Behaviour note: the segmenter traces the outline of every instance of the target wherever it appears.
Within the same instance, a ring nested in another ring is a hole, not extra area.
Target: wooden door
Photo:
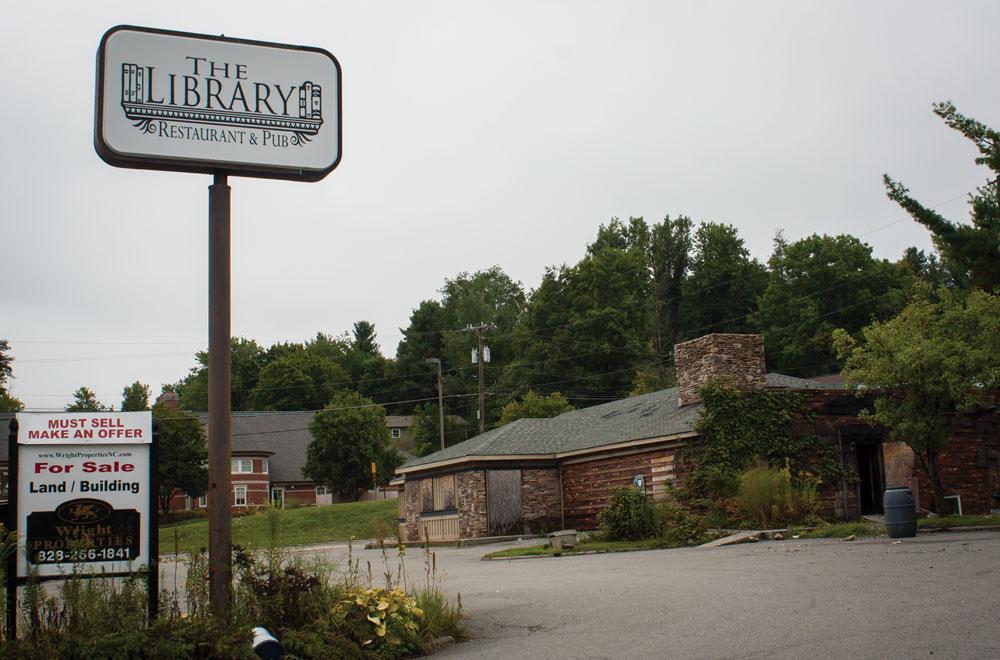
[[[487,511],[489,535],[494,536],[517,535],[523,533],[521,477],[521,470],[486,470],[487,480]]]

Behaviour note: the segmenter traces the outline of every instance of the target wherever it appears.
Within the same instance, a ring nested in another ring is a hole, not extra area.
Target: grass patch
[[[487,554],[484,558],[491,559],[497,559],[540,555],[551,556],[561,556],[589,553],[623,552],[637,550],[662,549],[683,547],[688,544],[679,545],[660,538],[654,538],[636,541],[610,541],[590,540],[578,542],[575,548],[558,550],[540,545],[505,549]]]
[[[844,538],[851,535],[859,537],[866,536],[878,536],[887,534],[884,524],[871,522],[862,520],[842,523],[825,523],[812,530],[807,530],[800,533],[801,538]],[[965,516],[954,516],[923,518],[918,519],[918,529],[945,529],[974,526],[1000,525],[1000,516],[980,515],[967,515]]]
[[[993,526],[1000,525],[1000,516],[990,515],[968,515],[956,516],[932,517],[918,519],[918,527],[924,529],[932,529],[976,526]]]
[[[395,499],[388,499],[296,508],[276,511],[281,527],[279,546],[305,545],[347,540],[351,538],[371,538],[376,536],[379,527],[386,535],[392,535],[397,528],[398,504]],[[160,554],[167,554],[177,550],[190,553],[208,546],[208,518],[195,518],[159,526]],[[254,515],[232,518],[232,542],[249,550],[264,547],[268,542],[270,525],[265,514],[259,513]]]

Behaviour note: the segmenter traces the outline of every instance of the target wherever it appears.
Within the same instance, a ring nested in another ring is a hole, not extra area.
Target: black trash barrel
[[[884,506],[885,522],[889,538],[915,537],[917,530],[917,521],[915,503],[911,490],[907,487],[897,486],[891,486],[884,491]]]

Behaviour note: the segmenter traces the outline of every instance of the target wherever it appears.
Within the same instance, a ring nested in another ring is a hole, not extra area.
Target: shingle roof
[[[400,468],[404,469],[458,458],[484,456],[544,456],[571,451],[589,449],[611,444],[691,433],[703,406],[695,404],[681,408],[677,402],[677,387],[564,413],[554,418],[540,419],[523,418],[437,452],[407,462]],[[813,381],[777,374],[766,374],[767,387],[803,389],[823,389],[828,387]]]
[[[396,427],[400,427],[409,428],[413,422],[413,416],[409,415],[386,415],[386,425],[391,428]]]
[[[270,482],[286,482],[309,481],[301,472],[306,461],[307,449],[312,438],[309,428],[314,412],[232,412],[232,452],[274,452],[268,457]],[[202,423],[207,425],[207,413],[199,413],[199,418]]]

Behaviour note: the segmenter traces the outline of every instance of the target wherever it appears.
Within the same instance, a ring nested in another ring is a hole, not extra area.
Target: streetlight
[[[440,450],[445,449],[445,433],[444,424],[443,401],[443,388],[441,358],[432,357],[424,359],[425,363],[433,364],[437,364],[437,384],[438,388],[439,416],[440,444]]]

